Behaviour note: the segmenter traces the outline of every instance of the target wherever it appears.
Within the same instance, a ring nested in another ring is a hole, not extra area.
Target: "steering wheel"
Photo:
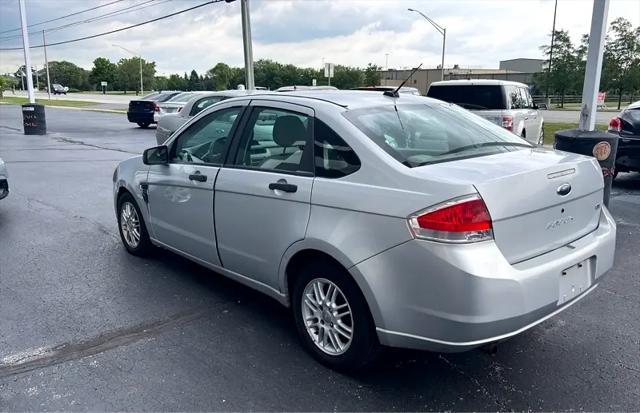
[[[227,142],[227,137],[223,138],[220,138],[212,142],[209,147],[208,151],[204,154],[203,158],[210,162],[218,161],[222,158]]]

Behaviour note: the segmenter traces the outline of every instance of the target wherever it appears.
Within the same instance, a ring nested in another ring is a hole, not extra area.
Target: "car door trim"
[[[154,238],[150,237],[151,241],[155,244],[191,260],[222,275],[263,293],[275,299],[283,305],[288,306],[289,304],[287,295],[272,287],[266,284],[246,276],[208,262],[201,259],[174,247],[168,245]]]

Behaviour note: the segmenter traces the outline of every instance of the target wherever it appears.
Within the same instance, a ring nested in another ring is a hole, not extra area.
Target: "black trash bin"
[[[600,131],[585,131],[577,129],[570,129],[568,130],[562,130],[555,133],[555,149],[591,156],[596,158],[600,165],[603,174],[604,182],[604,203],[608,206],[611,188],[615,172],[615,163],[618,144],[618,135]]]
[[[23,122],[24,132],[25,135],[46,135],[46,122],[44,105],[39,104],[35,104],[26,104],[22,105]]]

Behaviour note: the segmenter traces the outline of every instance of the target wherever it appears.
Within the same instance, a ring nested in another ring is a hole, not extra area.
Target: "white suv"
[[[427,96],[444,101],[456,104],[475,113],[480,116],[509,130],[534,144],[542,145],[544,138],[543,119],[532,99],[527,85],[516,82],[500,80],[488,80],[472,79],[470,80],[456,80],[435,82],[430,85]]]

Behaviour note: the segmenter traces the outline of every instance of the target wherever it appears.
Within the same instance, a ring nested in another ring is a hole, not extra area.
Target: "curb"
[[[49,105],[45,105],[45,108],[67,109],[70,110],[89,111],[100,112],[111,113],[126,114],[126,109],[117,110],[119,109],[105,109],[85,107],[77,107],[63,106]],[[0,102],[0,105],[13,105],[20,106],[19,104],[3,102]]]

